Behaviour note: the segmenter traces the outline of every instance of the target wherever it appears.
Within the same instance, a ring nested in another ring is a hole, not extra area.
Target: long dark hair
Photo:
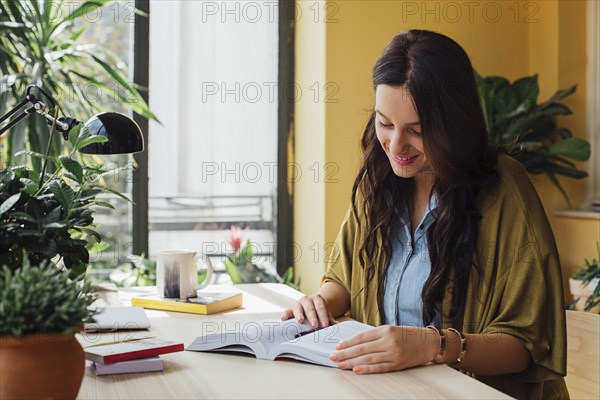
[[[393,38],[375,64],[373,71],[373,85],[405,85],[412,96],[420,120],[424,151],[435,173],[435,178],[432,192],[437,194],[438,206],[426,234],[431,265],[430,275],[422,288],[423,324],[431,323],[447,288],[452,292],[452,308],[447,316],[456,327],[463,318],[469,277],[472,267],[477,268],[475,253],[478,241],[480,214],[476,207],[476,200],[481,188],[497,180],[496,164],[497,160],[496,150],[489,147],[484,118],[477,91],[473,68],[465,51],[453,40],[441,34],[422,30],[411,30],[399,34]],[[379,307],[382,314],[382,299],[388,265],[376,265],[375,258],[379,243],[383,244],[383,251],[389,263],[392,248],[389,238],[393,225],[399,222],[402,210],[413,208],[412,200],[415,188],[414,178],[402,178],[395,175],[390,165],[389,160],[377,139],[375,129],[375,113],[373,112],[365,128],[361,142],[363,153],[362,164],[352,190],[353,213],[358,213],[356,197],[359,190],[364,199],[363,217],[360,221],[361,246],[359,250],[359,261],[366,270],[367,283],[372,280],[376,268],[383,268],[379,281]]]

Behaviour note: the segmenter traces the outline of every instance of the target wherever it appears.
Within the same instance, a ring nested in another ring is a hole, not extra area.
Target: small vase
[[[78,393],[85,370],[85,353],[73,334],[49,335],[36,333],[22,337],[0,337],[0,399],[27,399],[40,398],[75,399]]]

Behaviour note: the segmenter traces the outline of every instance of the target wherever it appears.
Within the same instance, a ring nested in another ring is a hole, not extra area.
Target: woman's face
[[[398,177],[425,179],[430,182],[433,177],[433,171],[424,152],[419,116],[414,105],[412,97],[405,85],[401,86],[395,85],[382,85],[377,85],[376,94],[375,111],[376,115],[375,120],[377,137],[389,159],[393,171]]]

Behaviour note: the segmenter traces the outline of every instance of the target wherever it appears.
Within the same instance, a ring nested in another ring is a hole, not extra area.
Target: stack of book
[[[126,329],[150,329],[150,322],[142,308],[200,314],[211,314],[242,307],[242,293],[238,292],[212,293],[201,292],[197,297],[183,300],[175,299],[160,298],[153,294],[141,295],[132,299],[132,307],[108,307],[95,317],[96,321],[85,326],[86,331],[100,331]],[[86,359],[91,361],[91,368],[98,375],[117,374],[139,372],[162,371],[164,367],[163,361],[158,355],[184,350],[184,344],[162,340],[152,337],[97,344],[84,347]]]
[[[115,342],[102,343],[84,347],[86,359],[91,361],[91,368],[98,375],[117,374],[137,372],[141,372],[162,371],[164,367],[163,361],[158,355],[182,351],[184,347],[183,343],[162,340],[152,337],[133,339]]]

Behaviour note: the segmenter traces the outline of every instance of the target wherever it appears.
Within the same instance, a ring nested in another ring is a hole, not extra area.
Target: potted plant
[[[593,259],[591,262],[586,259],[584,261],[585,265],[579,269],[575,275],[569,279],[569,287],[574,300],[570,308],[580,311],[585,311],[595,313],[600,313],[600,263],[598,259]],[[599,248],[599,256],[600,254],[600,246]]]
[[[568,115],[572,113],[570,108],[558,101],[576,92],[576,86],[557,91],[550,99],[540,104],[537,103],[539,88],[537,75],[521,78],[511,84],[506,78],[494,76],[482,77],[476,73],[479,95],[483,110],[490,143],[507,149],[509,154],[522,164],[530,174],[546,174],[554,185],[559,189],[570,206],[569,198],[558,180],[557,174],[579,179],[586,177],[587,173],[578,169],[573,161],[587,161],[590,156],[590,145],[586,140],[574,137],[569,129],[557,126],[556,117],[560,115]]]
[[[47,260],[55,259],[71,271],[71,279],[84,273],[89,262],[89,249],[93,240],[100,242],[101,237],[95,230],[93,214],[94,207],[114,207],[109,203],[96,197],[100,194],[110,192],[128,200],[125,196],[103,185],[102,181],[106,175],[114,173],[116,169],[107,169],[103,166],[77,161],[78,150],[92,143],[103,142],[105,138],[98,136],[90,137],[88,130],[79,125],[69,132],[69,139],[72,149],[68,156],[49,156],[29,151],[32,156],[40,158],[53,165],[53,174],[46,173],[45,167],[40,171],[34,167],[14,166],[0,170],[0,265],[5,265],[13,271],[22,267],[25,256],[32,265],[36,266]]]
[[[241,245],[243,241],[241,228],[237,226],[232,226],[227,234],[227,239],[233,250],[233,254],[227,256],[224,263],[227,272],[231,278],[234,284],[245,283],[261,283],[268,282],[285,284],[297,290],[300,290],[300,281],[296,285],[293,281],[294,276],[293,267],[289,267],[281,278],[270,262],[254,263],[254,254],[251,241],[248,239],[243,247]]]
[[[27,166],[13,166],[0,170],[0,265],[2,269],[0,277],[1,361],[1,398],[75,398],[84,373],[83,350],[74,337],[74,331],[92,316],[87,307],[93,299],[89,292],[89,285],[81,282],[89,262],[89,249],[102,239],[95,229],[93,213],[96,207],[114,207],[96,196],[109,192],[127,199],[123,195],[103,185],[103,178],[117,170],[84,161],[78,150],[90,144],[107,141],[103,136],[90,136],[89,131],[80,124],[71,130],[68,137],[72,150],[67,156],[50,156],[28,151],[31,156],[44,160],[42,170]],[[47,164],[53,165],[52,173],[48,173]]]
[[[85,360],[83,349],[73,334],[85,323],[89,321],[93,313],[87,308],[94,300],[89,283],[84,284],[69,279],[68,274],[46,260],[33,267],[25,256],[23,266],[16,270],[4,265],[0,270],[0,364],[0,398],[67,398],[74,399],[77,395],[84,374]]]

